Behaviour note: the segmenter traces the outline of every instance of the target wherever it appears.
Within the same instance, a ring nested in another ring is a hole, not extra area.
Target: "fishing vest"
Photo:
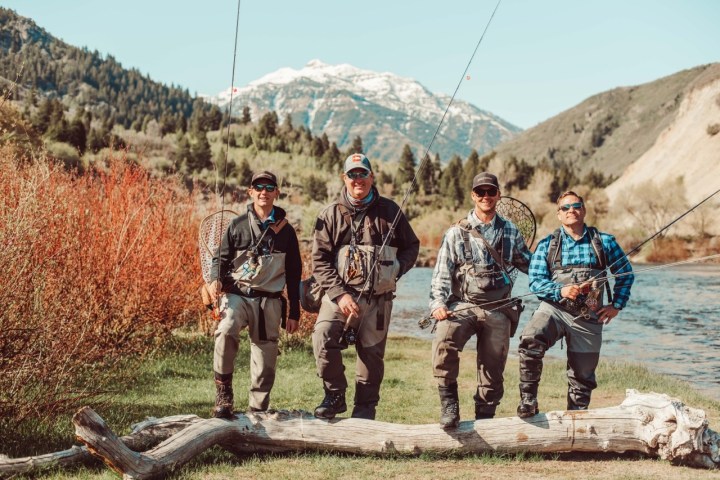
[[[396,290],[396,281],[400,272],[400,264],[397,258],[397,247],[386,246],[382,247],[384,236],[390,233],[386,215],[379,215],[377,205],[359,213],[354,218],[347,208],[338,204],[344,219],[349,228],[336,257],[336,269],[344,285],[360,293],[375,296],[386,294]],[[378,233],[374,219],[377,218],[381,230]]]
[[[277,235],[288,222],[284,218],[275,224],[271,224],[262,232],[259,227],[253,213],[249,212],[248,218],[251,234],[251,244],[249,248],[238,253],[233,261],[233,271],[231,275],[237,285],[241,290],[251,292],[277,293],[283,290],[286,282],[285,269],[285,252],[274,252],[274,237],[266,235],[271,230]]]
[[[548,247],[547,264],[552,280],[563,285],[572,284],[578,284],[584,282],[591,282],[588,292],[580,296],[574,301],[564,298],[560,301],[572,314],[588,313],[581,304],[585,305],[592,312],[596,311],[604,305],[603,290],[603,283],[606,288],[609,302],[613,301],[606,273],[608,267],[606,254],[599,231],[594,227],[587,227],[590,243],[596,256],[596,261],[589,264],[584,263],[578,264],[562,265],[562,239],[561,228],[556,229],[552,235]]]
[[[466,218],[457,223],[463,238],[463,249],[464,263],[455,270],[453,286],[459,287],[459,291],[452,292],[464,302],[475,304],[481,304],[507,298],[510,294],[512,287],[512,283],[504,268],[495,261],[488,266],[483,262],[475,262],[473,259],[471,235],[475,235],[481,240],[478,247],[482,256],[480,245],[485,243],[482,236],[470,225]],[[499,253],[499,259],[503,261],[503,253],[504,220],[498,216],[497,220],[502,233],[493,246],[488,244],[484,248],[492,248]]]

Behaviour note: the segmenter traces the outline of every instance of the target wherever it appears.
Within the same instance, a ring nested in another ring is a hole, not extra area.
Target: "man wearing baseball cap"
[[[373,184],[374,176],[370,161],[363,153],[355,153],[346,158],[342,177],[344,186],[337,199],[320,213],[316,222],[312,255],[314,277],[325,292],[312,336],[318,376],[322,379],[325,395],[314,413],[317,418],[331,419],[347,410],[345,394],[348,385],[341,352],[354,342],[357,353],[353,418],[374,419],[384,372],[384,354],[394,295],[397,280],[414,265],[419,251],[419,241],[399,206],[391,200],[381,196]],[[393,232],[389,229],[398,214],[398,221]]]
[[[207,288],[213,300],[222,295],[220,303],[220,322],[215,333],[215,345],[213,365],[216,387],[216,403],[212,415],[219,418],[233,418],[233,397],[232,380],[239,343],[239,335],[242,328],[248,327],[251,349],[249,408],[253,413],[268,410],[276,369],[279,333],[281,324],[289,334],[297,331],[300,314],[299,299],[299,285],[302,267],[296,230],[287,222],[285,210],[273,204],[280,194],[276,176],[267,170],[253,174],[248,192],[252,201],[245,212],[232,220],[224,234],[220,248],[213,261],[212,276],[214,280]],[[289,315],[285,321],[287,302],[282,293],[286,283],[289,300]]]
[[[500,187],[496,175],[483,171],[474,177],[471,195],[474,207],[463,220],[449,228],[445,234],[438,255],[432,278],[430,297],[430,312],[437,322],[433,344],[433,372],[437,381],[441,405],[440,424],[444,429],[456,428],[460,419],[458,390],[459,354],[472,335],[476,335],[478,384],[475,396],[475,420],[493,418],[503,395],[503,375],[509,347],[509,340],[517,325],[520,309],[508,310],[512,286],[512,269],[527,272],[531,255],[518,228],[512,222],[496,214],[496,205],[500,198]]]

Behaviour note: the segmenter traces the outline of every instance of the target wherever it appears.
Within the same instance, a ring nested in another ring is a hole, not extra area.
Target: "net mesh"
[[[498,202],[496,206],[496,210],[502,217],[507,219],[517,226],[529,249],[534,241],[536,233],[536,222],[533,214],[529,207],[520,201],[512,197],[503,196]]]
[[[204,218],[200,225],[199,234],[199,240],[200,260],[203,279],[207,283],[211,283],[211,278],[212,260],[220,245],[222,237],[229,224],[238,214],[231,210],[220,210]]]

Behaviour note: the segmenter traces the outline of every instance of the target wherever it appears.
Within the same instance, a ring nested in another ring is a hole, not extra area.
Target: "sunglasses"
[[[491,197],[495,197],[496,196],[498,192],[497,188],[482,189],[478,188],[478,189],[473,190],[476,195],[481,198],[487,195]]]
[[[560,206],[560,208],[559,209],[565,212],[567,212],[572,208],[576,210],[579,210],[583,208],[583,203],[581,202],[573,202],[575,203],[571,203]]]
[[[257,192],[262,192],[260,191],[265,190],[268,192],[273,192],[275,191],[277,187],[276,185],[266,184],[255,184],[251,187]]]
[[[353,172],[352,171],[347,173],[346,172],[346,176],[351,179],[365,179],[369,177],[370,173],[369,171]]]

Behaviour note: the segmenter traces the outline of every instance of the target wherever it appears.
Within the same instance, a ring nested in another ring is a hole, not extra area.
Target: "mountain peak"
[[[417,81],[387,72],[380,73],[362,69],[346,63],[334,65],[328,64],[318,59],[311,59],[301,70],[285,66],[233,91],[238,100],[233,102],[233,110],[237,112],[249,105],[253,118],[258,118],[268,111],[274,110],[281,118],[290,115],[294,125],[304,125],[316,135],[325,133],[342,148],[349,146],[356,135],[362,137],[366,153],[375,158],[386,160],[399,158],[403,145],[407,143],[417,152],[424,151],[439,123],[450,99],[447,95],[432,93]],[[474,149],[482,153],[518,133],[520,129],[498,117],[466,102],[455,101],[432,150],[446,160],[455,154],[466,156]],[[222,106],[229,101],[230,89],[211,99]]]

